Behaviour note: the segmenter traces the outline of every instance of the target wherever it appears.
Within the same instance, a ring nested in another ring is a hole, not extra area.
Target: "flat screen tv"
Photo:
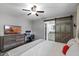
[[[4,34],[20,34],[21,32],[21,26],[9,25],[5,25],[4,28]]]

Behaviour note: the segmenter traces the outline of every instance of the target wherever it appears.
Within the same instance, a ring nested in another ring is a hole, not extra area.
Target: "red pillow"
[[[63,50],[62,51],[65,56],[67,51],[68,51],[69,47],[68,45],[64,45]]]

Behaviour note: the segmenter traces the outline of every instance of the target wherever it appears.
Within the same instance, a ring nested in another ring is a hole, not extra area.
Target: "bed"
[[[6,57],[7,55],[10,56],[63,56],[64,54],[62,52],[62,47],[65,45],[63,43],[59,43],[57,42],[51,41],[40,39],[35,41],[24,45],[11,50],[5,53]]]
[[[59,43],[50,41],[45,40],[47,41],[44,41],[40,43],[34,47],[25,52],[20,55],[22,56],[63,56],[62,49],[62,48],[64,44],[63,43]]]

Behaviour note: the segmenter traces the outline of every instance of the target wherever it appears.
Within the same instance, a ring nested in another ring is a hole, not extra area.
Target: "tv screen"
[[[4,28],[4,34],[20,34],[21,32],[21,26],[8,25],[5,25]]]

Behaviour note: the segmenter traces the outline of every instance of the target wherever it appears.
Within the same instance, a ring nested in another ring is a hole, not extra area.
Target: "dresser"
[[[13,35],[8,35],[0,36],[0,51],[6,51],[16,47],[21,45],[25,43],[25,35],[23,34],[11,34]]]

